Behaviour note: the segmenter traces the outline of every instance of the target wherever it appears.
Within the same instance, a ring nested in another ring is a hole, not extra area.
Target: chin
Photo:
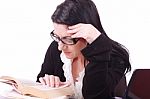
[[[65,58],[72,59],[74,58],[71,56],[64,55],[67,57]]]
[[[65,52],[64,51],[64,56],[65,54],[66,58],[71,59],[73,59],[77,57],[77,54],[76,53],[68,52],[69,53]]]
[[[76,56],[70,55],[72,54],[68,55],[65,54],[66,58],[70,59],[74,59],[75,57]]]
[[[71,59],[73,59],[74,58],[72,53],[64,53],[66,57],[66,58]]]

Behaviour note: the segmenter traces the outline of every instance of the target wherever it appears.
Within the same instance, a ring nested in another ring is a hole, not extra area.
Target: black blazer
[[[95,41],[90,44],[85,48],[81,51],[84,56],[89,62],[85,68],[85,75],[83,79],[83,83],[82,92],[84,99],[109,99],[112,97],[113,97],[115,87],[118,83],[124,74],[126,69],[126,63],[122,57],[121,58],[118,51],[112,47],[112,41],[104,35],[102,33]],[[57,49],[58,45],[54,40],[49,47],[46,53],[44,61],[42,65],[41,70],[37,77],[37,81],[39,81],[39,77],[44,77],[45,74],[54,75],[59,76],[61,81],[65,81],[64,73],[62,68],[63,64],[60,58],[60,54],[61,52]]]

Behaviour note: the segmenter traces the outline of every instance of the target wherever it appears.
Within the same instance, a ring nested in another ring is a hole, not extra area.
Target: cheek
[[[71,46],[70,50],[72,58],[74,58],[78,56],[80,53],[81,55],[81,50],[76,46],[72,47]]]
[[[73,47],[71,50],[71,52],[75,55],[77,55],[80,51],[81,50],[77,47]]]
[[[80,54],[81,54],[81,50],[85,48],[87,46],[84,44],[79,42],[79,43],[76,44],[72,50],[72,51],[76,56]]]
[[[86,43],[85,42],[81,42],[79,41],[76,45],[70,46],[66,49],[70,52],[72,53],[67,55],[68,56],[70,56],[70,58],[74,58],[78,57],[81,53],[81,50],[86,47]]]
[[[87,42],[86,41],[82,39],[82,40],[77,43],[77,47],[79,51],[80,49],[80,51],[86,47],[87,46]]]

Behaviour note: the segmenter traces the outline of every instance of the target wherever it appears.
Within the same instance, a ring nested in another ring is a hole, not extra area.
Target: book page
[[[12,85],[17,84],[26,85],[30,85],[28,86],[33,85],[37,85],[38,83],[30,80],[17,78],[9,76],[1,76],[0,78],[0,82],[6,83]]]
[[[49,90],[58,89],[70,86],[69,82],[67,85],[67,83],[58,87],[50,87],[46,85],[42,85],[41,83],[35,83],[37,84],[30,86],[41,90]]]
[[[11,85],[13,85],[17,83],[13,80],[1,79],[0,77],[0,82],[5,83]]]
[[[9,79],[1,79],[0,77],[0,82],[6,83],[12,85],[16,84],[17,82],[15,81],[19,81],[22,85],[34,86],[32,87],[36,86],[35,87],[37,86],[37,88],[40,87],[38,88],[48,89],[46,88],[50,88],[54,89],[51,87],[46,86],[48,85],[42,85],[41,83],[32,81],[30,80],[17,78],[9,77]],[[70,83],[66,83],[66,84],[61,85],[57,88],[61,88],[66,87],[70,85]],[[56,88],[55,86],[54,88]],[[7,75],[7,77],[8,77],[8,76]],[[11,80],[11,78],[12,78],[12,79]]]
[[[8,84],[0,82],[0,99],[42,99],[40,98],[34,97],[22,95],[15,91],[13,87]]]
[[[43,85],[40,83],[29,80],[24,79],[20,79],[6,76],[3,76],[3,80],[2,78],[0,81],[4,83],[12,86],[13,88],[14,86],[14,90],[17,90],[15,91],[23,95],[35,96],[43,98],[52,97],[57,97],[61,96],[72,95],[73,91],[70,83],[65,83],[59,87],[50,87],[46,85]],[[52,93],[54,94],[49,94]]]

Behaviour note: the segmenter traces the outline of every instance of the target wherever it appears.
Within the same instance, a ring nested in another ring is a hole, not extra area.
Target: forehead
[[[71,36],[70,35],[68,32],[67,34],[68,26],[66,25],[55,23],[53,23],[54,27],[54,34],[55,34],[61,37],[67,36]]]

